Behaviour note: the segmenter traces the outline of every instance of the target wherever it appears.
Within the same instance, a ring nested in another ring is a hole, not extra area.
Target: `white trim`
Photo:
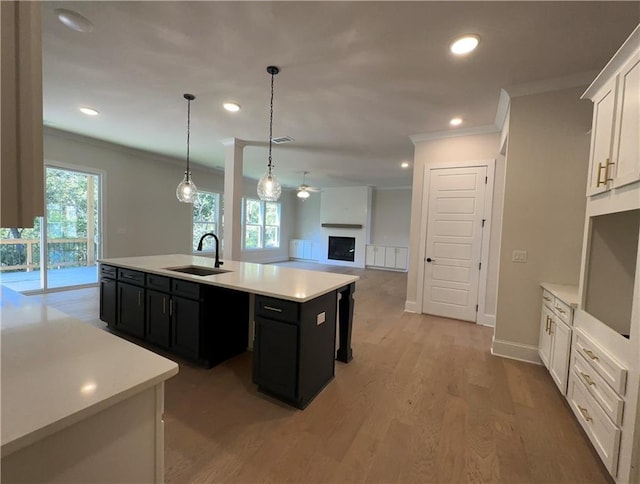
[[[420,142],[429,141],[437,139],[468,136],[479,135],[499,132],[501,130],[494,124],[490,125],[487,125],[475,127],[453,129],[445,131],[432,132],[412,135],[409,136],[410,140],[415,144]]]
[[[593,78],[597,75],[598,71],[587,71],[558,78],[536,81],[510,86],[505,88],[511,98],[524,96],[565,89],[589,85]]]
[[[495,335],[492,341],[491,352],[492,355],[516,360],[540,365],[542,364],[538,354],[538,346],[533,346],[520,344],[507,341],[496,340]]]
[[[477,324],[490,327],[495,327],[495,323],[496,319],[495,315],[489,314],[479,314]]]
[[[510,105],[510,97],[505,89],[501,89],[499,97],[495,120],[495,125],[501,130],[503,130],[509,109]]]
[[[492,320],[484,315],[486,303],[486,289],[488,281],[489,249],[491,230],[491,217],[493,206],[493,199],[496,158],[487,160],[459,162],[428,164],[423,164],[423,179],[419,255],[423,261],[419,261],[417,283],[416,301],[412,303],[415,310],[414,312],[422,313],[424,288],[424,261],[426,257],[426,234],[428,226],[428,208],[431,171],[435,169],[452,168],[467,168],[477,166],[484,166],[487,170],[487,181],[484,200],[484,217],[486,221],[482,236],[481,247],[481,268],[479,277],[478,298],[478,310],[476,318],[476,324],[495,326],[495,315]]]
[[[406,312],[415,313],[420,313],[419,307],[416,301],[412,301],[406,300],[405,303],[405,307],[404,311]]]

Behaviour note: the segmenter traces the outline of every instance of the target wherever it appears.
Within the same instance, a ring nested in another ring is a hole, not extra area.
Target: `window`
[[[268,202],[252,199],[245,199],[244,209],[244,249],[280,248],[280,203],[276,202]]]
[[[222,235],[219,231],[220,203],[220,194],[200,191],[195,202],[193,204],[193,251],[196,251],[200,239],[205,233],[214,232],[220,240]],[[202,251],[213,251],[215,246],[206,244]]]

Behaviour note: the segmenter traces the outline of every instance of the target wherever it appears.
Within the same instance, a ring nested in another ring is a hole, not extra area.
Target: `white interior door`
[[[482,241],[484,203],[487,177],[487,166],[481,166],[458,168],[435,168],[430,170],[430,178],[428,200],[428,211],[422,313],[476,322]]]

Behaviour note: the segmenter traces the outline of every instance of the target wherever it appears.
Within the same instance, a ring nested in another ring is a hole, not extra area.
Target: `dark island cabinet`
[[[334,291],[304,303],[299,303],[263,296],[255,296],[255,336],[253,348],[253,380],[258,386],[258,390],[302,409],[334,378],[337,299],[337,292]]]
[[[247,350],[250,313],[249,294],[205,284],[153,274],[101,265],[100,318],[107,323],[112,330],[132,335],[158,347],[208,368]]]

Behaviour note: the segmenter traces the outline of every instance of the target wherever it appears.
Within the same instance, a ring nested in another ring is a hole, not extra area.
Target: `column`
[[[225,151],[224,188],[224,225],[223,244],[224,250],[223,254],[225,259],[240,261],[241,259],[242,235],[241,231],[242,225],[241,221],[242,211],[243,183],[243,149],[246,144],[246,142],[237,138],[230,138],[222,141]]]

